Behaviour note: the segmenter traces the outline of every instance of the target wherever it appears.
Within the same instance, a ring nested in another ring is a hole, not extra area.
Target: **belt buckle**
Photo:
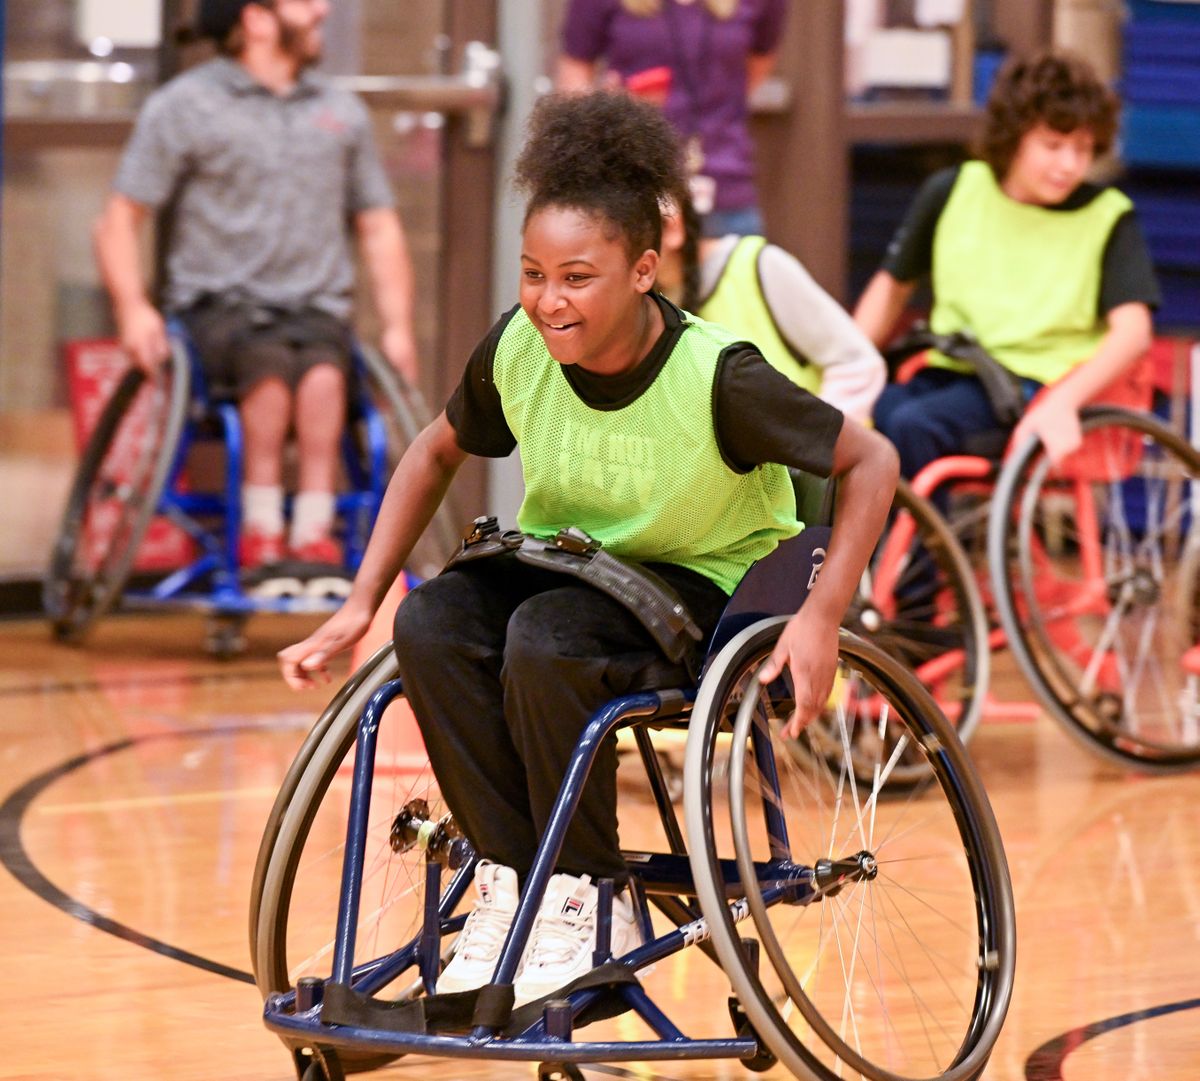
[[[464,549],[485,540],[499,531],[498,519],[494,516],[481,516],[475,518],[470,529],[465,535],[462,543]]]
[[[590,555],[601,549],[601,543],[593,538],[579,527],[571,526],[561,530],[554,536],[553,545],[559,550],[578,555]]]

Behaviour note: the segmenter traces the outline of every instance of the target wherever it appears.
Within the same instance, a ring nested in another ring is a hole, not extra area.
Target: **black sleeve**
[[[1144,303],[1153,309],[1161,306],[1161,293],[1150,254],[1135,211],[1131,210],[1117,221],[1108,239],[1103,257],[1099,301],[1099,313],[1102,317],[1118,305],[1134,302]]]
[[[769,365],[754,346],[741,342],[727,349],[720,359],[714,386],[714,419],[718,444],[725,459],[733,468],[744,472],[764,463],[777,463],[827,477],[832,473],[834,449],[845,417],[839,410],[804,390]]]
[[[454,429],[459,447],[467,453],[485,457],[506,457],[516,447],[516,440],[505,419],[499,393],[494,382],[493,367],[497,345],[504,330],[519,308],[515,306],[502,316],[471,354],[462,377],[446,405],[447,419]]]
[[[927,275],[931,271],[934,232],[959,174],[958,166],[937,172],[922,185],[910,206],[903,221],[890,242],[881,267],[900,282],[913,282]]]

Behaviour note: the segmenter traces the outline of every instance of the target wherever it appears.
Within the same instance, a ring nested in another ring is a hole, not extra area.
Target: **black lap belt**
[[[519,560],[528,564],[575,577],[613,598],[638,619],[670,660],[690,666],[694,663],[696,647],[703,639],[703,633],[692,617],[685,604],[671,585],[645,567],[622,559],[602,550],[600,543],[575,527],[559,531],[553,540],[546,541],[514,531],[501,532],[494,518],[479,518],[463,540],[461,548],[446,564],[446,569],[474,560],[514,551]]]
[[[583,1010],[573,1023],[580,1026],[616,1016],[628,1009],[619,992],[623,986],[641,986],[634,972],[625,965],[610,961],[593,969],[550,995],[513,1010],[514,991],[512,986],[490,985],[467,991],[429,996],[402,1002],[393,1002],[374,998],[332,981],[325,983],[322,993],[321,1018],[323,1023],[369,1028],[400,1034],[443,1034],[466,1033],[480,1025],[501,1031],[506,1036],[517,1036],[540,1018],[548,1000],[566,997],[571,992],[597,988],[605,992]]]
[[[1006,427],[1014,426],[1024,413],[1024,401],[1019,378],[1000,363],[967,331],[959,331],[949,334],[934,333],[924,322],[914,325],[901,341],[885,350],[889,366],[919,351],[932,348],[969,366],[982,385],[997,419]]]

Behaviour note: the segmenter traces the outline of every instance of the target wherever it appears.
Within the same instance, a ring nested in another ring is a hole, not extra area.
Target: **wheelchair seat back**
[[[751,566],[731,596],[710,639],[701,671],[705,670],[711,661],[730,640],[743,629],[767,617],[793,614],[798,610],[815,582],[826,555],[831,528],[825,525],[810,525],[795,536],[781,542],[775,550]]]

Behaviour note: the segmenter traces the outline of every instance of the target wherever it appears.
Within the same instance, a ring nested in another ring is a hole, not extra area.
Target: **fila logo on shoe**
[[[576,897],[572,896],[565,901],[561,911],[564,916],[576,916],[582,913],[584,906],[584,901]]]

